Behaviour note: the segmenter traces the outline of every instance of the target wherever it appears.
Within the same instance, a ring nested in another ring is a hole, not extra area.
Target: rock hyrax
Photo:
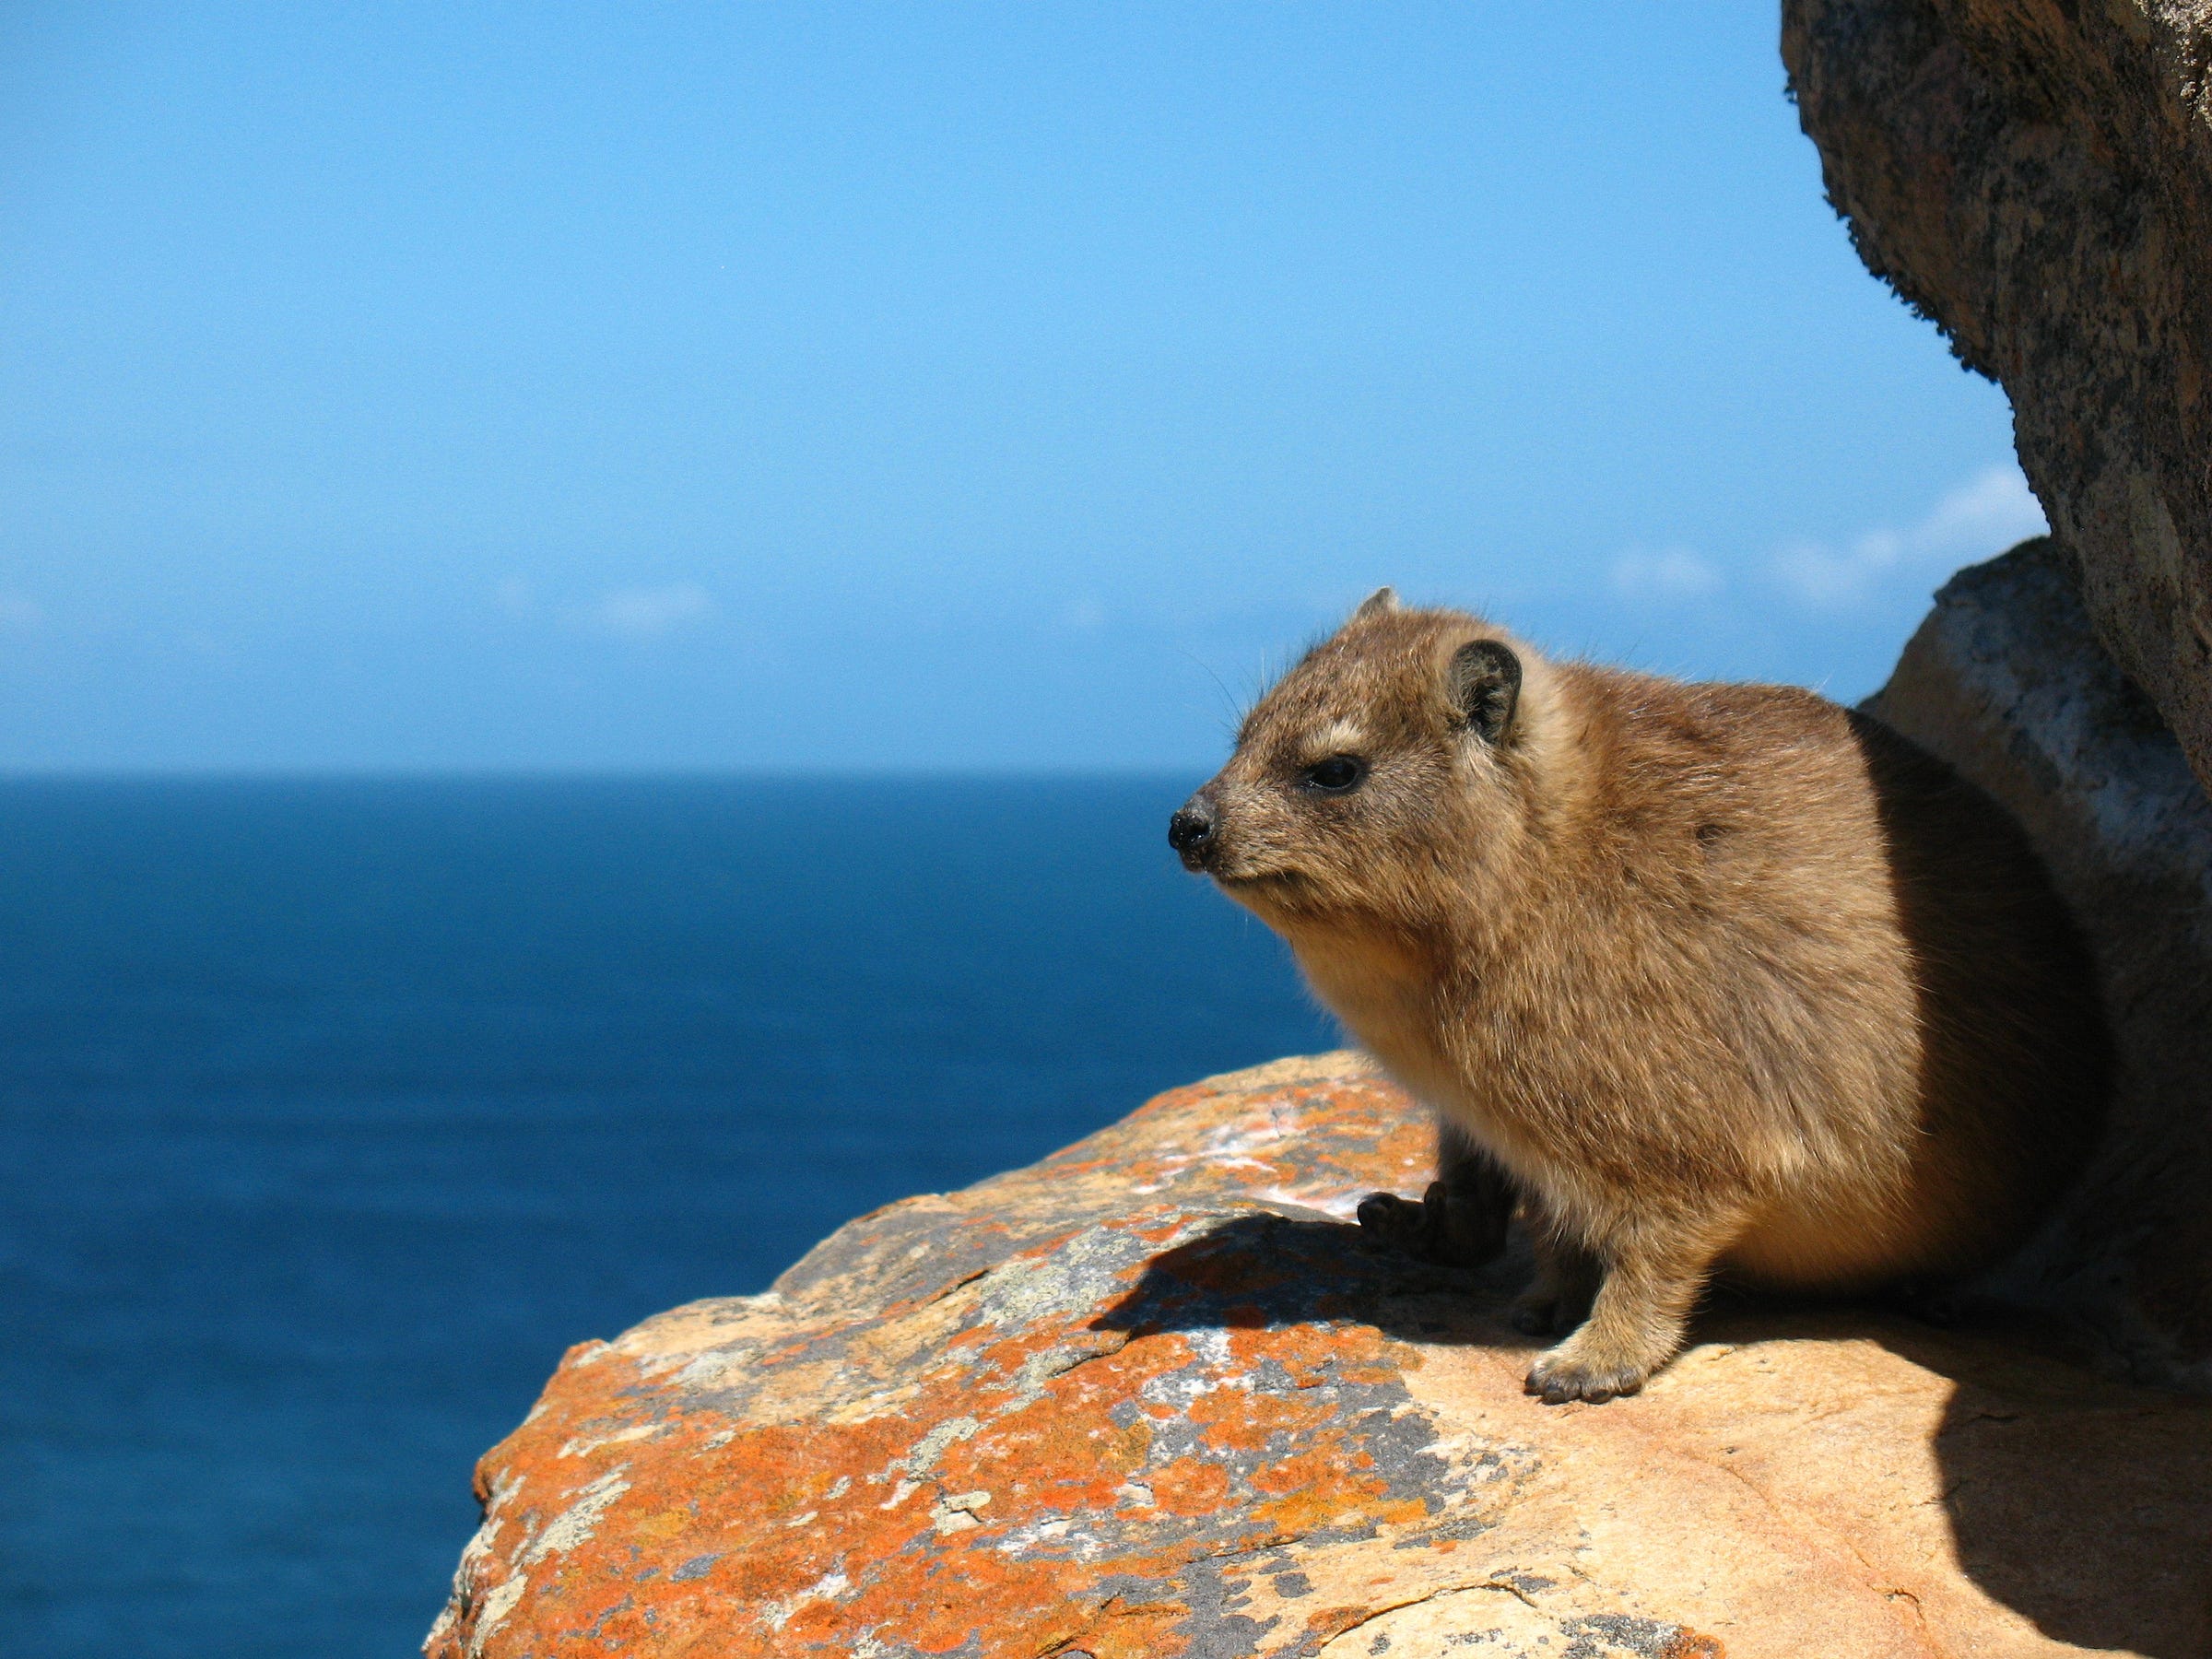
[[[2085,949],[2021,832],[1987,796],[1874,720],[1794,687],[1688,683],[1542,657],[1500,629],[1459,611],[1402,607],[1385,588],[1288,673],[1249,713],[1230,762],[1173,817],[1170,840],[1184,859],[1285,936],[1316,994],[1440,1122],[1440,1179],[1418,1206],[1381,1194],[1361,1206],[1361,1222],[1427,1255],[1477,1262],[1501,1249],[1509,1213],[1528,1227],[1539,1273],[1514,1312],[1524,1331],[1571,1333],[1536,1359],[1526,1386],[1551,1403],[1631,1394],[1678,1348],[1687,1315],[1711,1276],[1795,1290],[1849,1291],[1971,1273],[2012,1250],[2091,1145],[2110,1087],[2110,1045]]]

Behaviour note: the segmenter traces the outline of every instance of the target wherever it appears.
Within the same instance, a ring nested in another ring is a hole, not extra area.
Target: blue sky
[[[1264,674],[1374,585],[1485,609],[1545,644],[1687,674],[1797,679],[1853,698],[1875,687],[1946,573],[2035,529],[2003,401],[1858,266],[1788,102],[1769,5],[278,6],[10,6],[0,24],[0,746],[6,769],[1206,767]]]

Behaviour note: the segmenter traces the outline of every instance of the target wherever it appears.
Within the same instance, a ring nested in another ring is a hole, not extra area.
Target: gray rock
[[[2094,1328],[2108,1349],[2141,1380],[2212,1389],[2212,808],[2159,713],[2101,649],[2060,547],[2041,537],[1952,579],[1868,709],[2001,800],[2026,827],[2089,936],[2122,1054],[2122,1088],[2103,1149],[2024,1269]]]
[[[1784,0],[1783,48],[1805,129],[1820,149],[1828,191],[1868,266],[1946,332],[1962,362],[2003,383],[2014,405],[2018,455],[2058,537],[2080,560],[2080,582],[2100,637],[2171,725],[2200,782],[2212,788],[2212,0]]]

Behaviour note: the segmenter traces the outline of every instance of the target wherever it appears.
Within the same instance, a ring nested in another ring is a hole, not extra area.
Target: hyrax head
[[[1524,655],[1494,629],[1463,612],[1405,608],[1387,587],[1366,601],[1336,633],[1312,649],[1252,709],[1229,763],[1171,818],[1168,839],[1185,863],[1277,926],[1362,920],[1418,926],[1433,906],[1434,882],[1455,876],[1521,820]]]

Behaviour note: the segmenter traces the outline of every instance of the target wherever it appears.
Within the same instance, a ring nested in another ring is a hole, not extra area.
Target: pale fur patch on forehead
[[[1314,761],[1337,754],[1359,752],[1367,739],[1364,728],[1349,718],[1340,717],[1303,737],[1300,748]]]

